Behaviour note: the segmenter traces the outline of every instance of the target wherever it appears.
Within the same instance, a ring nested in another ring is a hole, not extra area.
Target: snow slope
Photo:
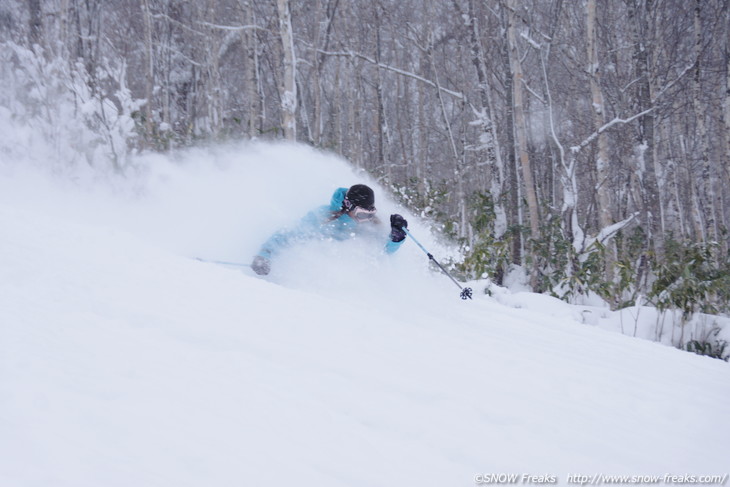
[[[0,169],[0,485],[9,487],[188,486],[477,486],[490,474],[546,475],[560,485],[576,479],[568,475],[728,475],[730,372],[729,364],[580,323],[583,311],[547,297],[496,289],[494,298],[477,291],[473,301],[463,302],[449,279],[430,273],[424,254],[410,241],[395,256],[384,256],[366,242],[313,242],[290,249],[267,279],[192,258],[248,261],[263,239],[280,226],[293,223],[311,207],[327,202],[333,188],[368,180],[335,157],[297,146],[242,145],[182,153],[173,159],[152,155],[139,161],[140,173],[130,182],[90,180],[95,176],[79,175],[74,183],[7,164]],[[414,234],[439,257],[451,251],[431,238],[424,224],[376,191],[376,203],[383,215],[397,210],[408,216]]]

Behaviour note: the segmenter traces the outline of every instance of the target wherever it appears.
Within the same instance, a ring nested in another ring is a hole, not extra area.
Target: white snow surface
[[[373,185],[380,214],[404,213],[414,235],[438,258],[455,252],[430,235],[428,225],[387,198],[382,188],[337,157],[300,146],[259,143],[193,150],[169,156],[149,155],[135,160],[139,171],[130,179],[100,178],[91,171],[56,176],[9,161],[0,161],[0,487],[362,486],[470,486],[485,483],[488,475],[519,474],[518,484],[538,484],[522,476],[531,474],[564,486],[578,475],[728,475],[730,364],[630,336],[637,320],[599,306],[573,306],[546,296],[491,286],[492,296],[484,294],[485,283],[473,283],[475,299],[463,302],[454,283],[429,269],[427,256],[411,241],[390,257],[368,241],[302,243],[283,253],[266,279],[240,269],[198,261],[195,257],[248,263],[266,237],[328,201],[334,188],[362,182]],[[643,313],[653,325],[652,310],[638,307],[625,313]],[[643,324],[637,336],[653,333]]]

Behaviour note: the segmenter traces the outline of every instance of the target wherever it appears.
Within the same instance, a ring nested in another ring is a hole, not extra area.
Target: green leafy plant
[[[713,342],[709,337],[704,340],[692,340],[687,343],[685,350],[698,354],[726,361],[730,361],[730,350],[728,347],[729,343],[725,340],[715,339]],[[720,331],[720,328],[714,328],[710,334],[716,338]]]
[[[496,215],[494,202],[492,197],[489,193],[479,192],[473,195],[471,209],[472,217],[471,222],[474,233],[472,245],[464,248],[465,257],[462,263],[458,266],[461,273],[473,279],[478,279],[488,274],[497,284],[502,284],[503,278],[510,262],[509,248],[512,232],[506,232],[502,237],[497,237],[495,231]]]
[[[526,257],[527,265],[537,269],[537,292],[549,291],[552,295],[561,299],[568,300],[579,285],[578,280],[572,280],[567,272],[569,264],[575,257],[572,245],[570,241],[563,232],[559,216],[548,211],[547,216],[541,227],[540,238],[533,238],[528,241],[532,253]]]
[[[665,257],[662,262],[656,264],[654,271],[656,276],[649,296],[653,303],[660,311],[675,309],[682,311],[682,319],[685,323],[697,312],[715,314],[727,308],[727,296],[730,283],[730,266],[726,255],[723,260],[717,255],[718,243],[681,243],[674,240],[667,240],[665,251]]]

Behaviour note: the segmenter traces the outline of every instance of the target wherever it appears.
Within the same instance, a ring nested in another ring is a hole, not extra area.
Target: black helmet
[[[346,194],[344,205],[347,209],[348,203],[350,207],[359,207],[370,210],[374,209],[374,193],[371,188],[363,184],[356,184],[349,188]]]

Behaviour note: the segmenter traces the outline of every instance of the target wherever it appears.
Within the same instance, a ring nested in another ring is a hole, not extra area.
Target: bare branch
[[[626,119],[622,119],[617,117],[605,124],[589,136],[582,142],[579,145],[571,147],[571,152],[575,154],[579,152],[587,146],[601,134],[615,125],[629,123],[653,111],[655,107],[652,107]]]
[[[215,29],[231,31],[256,30],[268,30],[256,25],[248,25],[232,26],[216,24],[204,21],[197,21],[196,23],[203,26]]]
[[[596,242],[603,244],[612,238],[617,233],[624,228],[638,216],[640,212],[635,212],[627,217],[627,218],[602,229],[594,237],[586,239],[584,249],[589,249]]]
[[[543,105],[547,105],[547,101],[541,96],[532,89],[530,87],[528,83],[523,79],[522,78],[522,83],[525,88],[528,92],[529,93],[539,100]]]
[[[267,29],[254,25],[229,26],[217,24],[204,21],[195,21],[196,24],[209,28],[230,31],[257,30],[267,30]],[[166,20],[194,34],[202,36],[206,36],[210,34],[195,29],[163,13],[156,13],[151,15],[152,18]]]
[[[466,96],[462,93],[447,89],[428,79],[411,72],[385,64],[378,62],[372,58],[356,52],[350,51],[343,51],[335,52],[318,50],[316,51],[324,55],[358,58],[366,61],[383,69],[391,71],[406,77],[414,79],[430,86],[459,100],[466,100]]]
[[[661,89],[651,101],[654,103],[668,91],[672,87],[682,78],[695,67],[694,63],[685,68],[677,77],[676,79],[670,82]]]
[[[151,15],[152,18],[157,19],[163,19],[168,21],[194,34],[202,36],[206,36],[207,34],[194,29],[190,27],[184,23],[177,20],[165,14],[160,13],[156,13]]]

